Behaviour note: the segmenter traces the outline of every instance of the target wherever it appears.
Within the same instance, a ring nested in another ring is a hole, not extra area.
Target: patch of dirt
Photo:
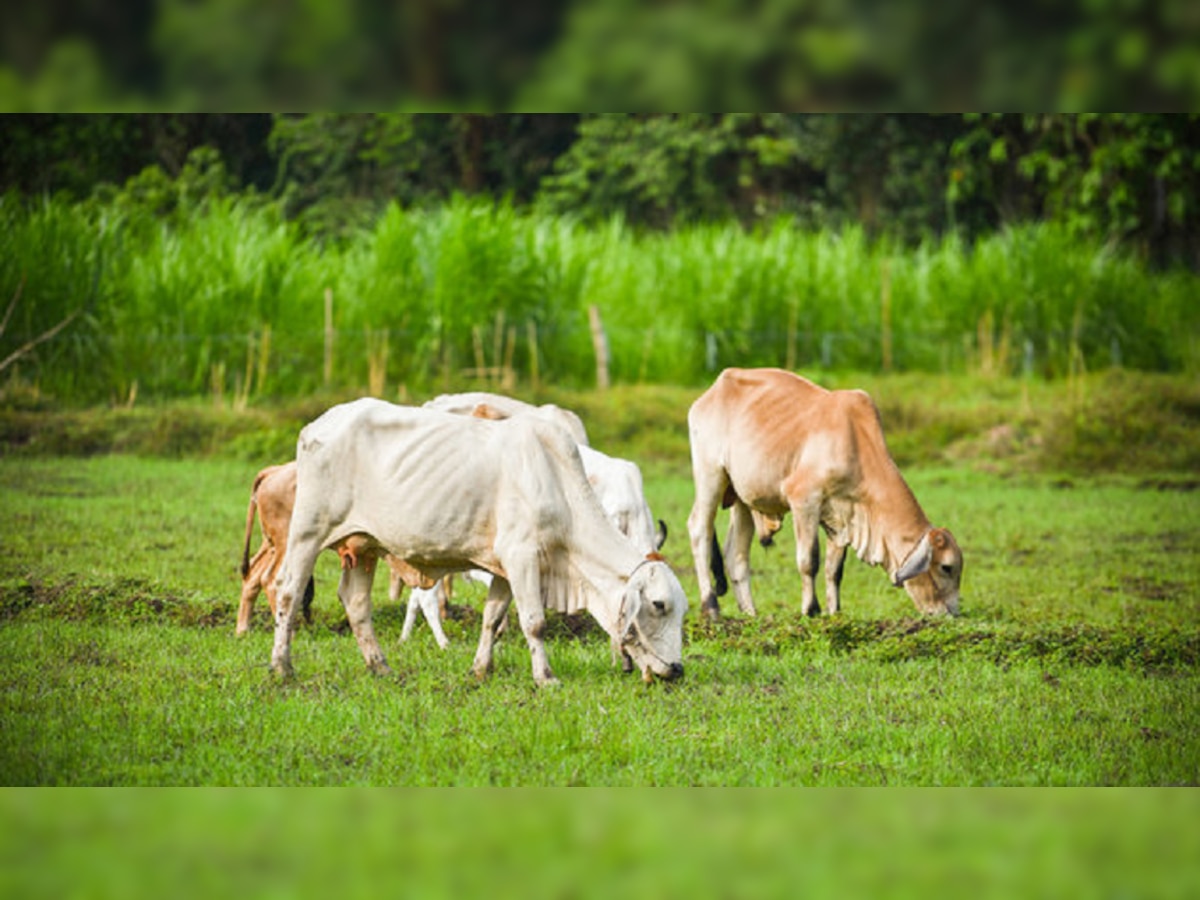
[[[607,639],[607,635],[593,617],[589,613],[561,614],[548,611],[546,615],[547,622],[546,637],[551,638],[567,637],[582,640],[596,637]]]
[[[1122,579],[1121,586],[1123,590],[1149,601],[1171,601],[1179,599],[1184,591],[1184,586],[1178,583],[1172,582],[1155,581],[1148,578],[1133,576],[1127,576]]]
[[[1144,479],[1137,484],[1138,490],[1154,490],[1162,492],[1170,491],[1177,492],[1190,492],[1200,489],[1200,479],[1178,479],[1159,478],[1155,479]]]

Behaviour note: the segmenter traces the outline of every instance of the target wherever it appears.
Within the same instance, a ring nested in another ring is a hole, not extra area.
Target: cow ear
[[[628,588],[621,616],[617,626],[621,642],[625,640],[633,630],[642,602],[642,590],[640,586],[635,585]]]
[[[927,571],[931,563],[933,550],[929,533],[926,533],[893,576],[892,580],[894,586],[899,587],[910,579]]]
[[[930,536],[934,549],[939,550],[944,550],[948,543],[948,534],[944,528],[935,528],[930,532]]]

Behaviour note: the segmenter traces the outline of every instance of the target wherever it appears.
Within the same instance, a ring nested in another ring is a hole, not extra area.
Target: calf
[[[235,633],[240,636],[247,632],[255,601],[261,593],[266,592],[272,616],[276,614],[276,582],[287,546],[287,537],[295,500],[297,479],[295,461],[265,468],[258,473],[253,483],[247,514],[241,570],[243,580]],[[401,560],[387,557],[391,578],[390,595],[397,600],[404,586],[431,588],[433,584]],[[336,547],[344,568],[355,566],[362,549],[361,540],[346,540]],[[313,584],[310,578],[303,595],[301,610],[306,622],[311,623],[311,605],[313,597]],[[262,543],[252,559],[249,554],[256,511],[262,533]],[[428,619],[441,645],[445,639],[439,620]],[[429,617],[429,605],[423,602],[419,607]]]

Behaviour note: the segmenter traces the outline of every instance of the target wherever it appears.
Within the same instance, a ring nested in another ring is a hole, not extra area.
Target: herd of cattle
[[[447,645],[440,621],[448,576],[460,572],[488,584],[473,672],[482,679],[493,669],[493,646],[510,603],[514,601],[538,685],[555,682],[544,645],[545,611],[588,612],[610,637],[615,658],[648,681],[682,676],[683,621],[689,602],[675,573],[659,553],[667,527],[651,515],[637,465],[593,450],[580,417],[555,405],[535,406],[493,393],[445,395],[416,408],[366,398],[333,407],[300,431],[295,461],[261,470],[251,488],[236,633],[246,632],[256,597],[265,591],[276,623],[271,668],[282,675],[291,675],[290,647],[298,612],[308,615],[315,561],[323,549],[335,549],[341,559],[339,597],[368,668],[385,673],[389,668],[372,627],[370,594],[377,563],[382,557],[390,570],[389,597],[398,600],[405,586],[412,588],[402,638],[407,638],[420,608],[442,647]],[[827,534],[825,593],[828,612],[838,612],[841,575],[848,546],[869,565],[883,565],[895,586],[903,585],[922,614],[957,614],[963,560],[950,531],[932,526],[888,453],[876,407],[864,391],[830,391],[780,369],[726,369],[687,413],[696,498],[687,523],[703,614],[716,619],[729,580],[742,613],[754,616],[748,553],[754,533],[767,544],[789,511],[793,517],[804,614],[820,612],[814,580],[819,568],[819,529]],[[723,553],[713,530],[718,507],[730,509],[729,531]],[[262,530],[262,546],[251,560],[249,550],[256,513]]]

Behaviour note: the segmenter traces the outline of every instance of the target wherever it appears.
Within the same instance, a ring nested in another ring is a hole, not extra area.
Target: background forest
[[[0,124],[0,298],[8,311],[0,333],[4,378],[73,402],[128,401],[137,396],[291,396],[323,386],[389,394],[460,378],[592,385],[605,350],[614,381],[702,384],[724,365],[784,365],[797,368],[1063,375],[1112,366],[1158,371],[1194,371],[1200,359],[1196,270],[1200,269],[1200,119],[1190,114],[901,115],[897,114],[461,114],[8,114]]]
[[[711,0],[640,2],[633,0],[530,0],[517,4],[492,0],[302,0],[135,0],[114,5],[81,0],[46,0],[0,6],[0,108],[10,111],[227,110],[626,110],[997,109],[1195,109],[1200,95],[1200,18],[1189,0],[1072,0],[1021,7],[993,0],[933,4],[899,0]]]

